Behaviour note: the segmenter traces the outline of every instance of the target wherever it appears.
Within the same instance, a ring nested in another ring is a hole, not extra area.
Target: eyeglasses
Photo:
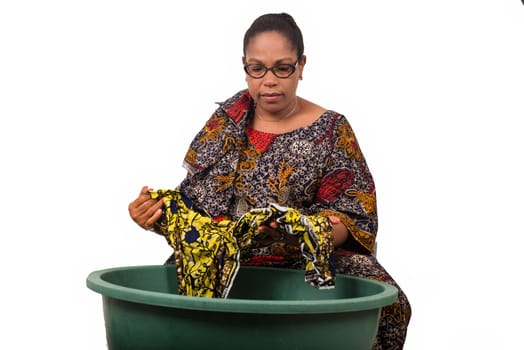
[[[287,78],[291,76],[295,71],[297,67],[298,61],[294,64],[278,64],[271,67],[267,67],[262,64],[250,64],[244,65],[244,71],[251,77],[257,79],[263,78],[270,70],[276,77],[281,78]]]

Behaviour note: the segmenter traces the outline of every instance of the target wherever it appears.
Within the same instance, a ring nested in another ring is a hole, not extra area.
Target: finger
[[[289,245],[299,246],[299,240],[297,236],[296,235],[292,235],[277,229],[278,225],[279,224],[274,225],[271,222],[269,226],[261,226],[259,227],[259,231],[264,233],[270,236],[273,241],[279,242],[283,242]],[[272,227],[275,226],[275,228]]]
[[[341,221],[339,217],[335,216],[330,216],[328,217],[332,224],[339,224]]]
[[[164,204],[162,200],[151,199],[148,195],[141,195],[131,203],[128,208],[131,218],[140,226],[144,228],[148,228],[156,222],[162,214],[162,208]]]
[[[137,198],[135,208],[140,211],[147,211],[151,210],[155,211],[155,210],[163,205],[163,200],[157,199],[153,199],[148,195],[146,198],[145,196]]]
[[[150,209],[154,205],[159,201],[155,199],[152,199],[150,194],[151,188],[147,186],[143,186],[138,197],[131,203],[129,207],[131,212],[132,209],[136,214],[141,214]]]
[[[159,219],[162,215],[163,212],[162,209],[157,209],[153,214],[153,215],[149,217],[150,218],[146,220],[143,226],[147,229],[151,228]]]
[[[149,195],[149,193],[152,189],[148,186],[143,186],[141,190],[139,195]]]
[[[164,206],[164,200],[162,199],[159,200],[156,200],[155,202],[149,210],[149,212],[153,215],[155,215],[160,210],[161,213]]]
[[[270,224],[269,226],[265,225],[259,227],[259,232],[264,233],[270,236],[274,240],[278,240],[282,239],[282,234],[277,228]]]
[[[272,244],[280,238],[279,234],[278,237],[274,234],[274,230],[269,227],[270,226],[262,225],[264,226],[259,226],[258,231],[259,231],[259,235],[257,235],[257,242],[258,242],[263,245],[268,245],[268,246]]]
[[[138,209],[138,213],[136,216],[136,222],[141,226],[145,228],[149,228],[159,219],[163,212],[162,208],[164,204],[163,200],[153,200],[149,199],[147,203],[143,204],[143,206]]]
[[[128,207],[130,211],[141,206],[144,202],[150,199],[150,195],[149,194],[150,188],[147,186],[143,186],[137,198],[130,203]]]
[[[139,196],[138,198],[137,198],[129,204],[128,209],[128,210],[132,218],[142,215],[147,212],[148,209],[155,204],[155,201],[150,199]]]

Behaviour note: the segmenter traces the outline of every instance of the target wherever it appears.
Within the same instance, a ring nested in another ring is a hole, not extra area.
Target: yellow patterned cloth
[[[159,190],[150,193],[151,198],[164,200],[164,215],[156,224],[156,229],[165,236],[170,246],[174,249],[179,291],[180,295],[227,298],[240,265],[239,261],[241,253],[262,243],[265,233],[259,232],[259,227],[273,221],[277,222],[279,231],[296,237],[302,254],[306,261],[305,276],[306,282],[320,289],[334,288],[335,276],[331,261],[333,250],[332,225],[326,216],[304,216],[294,209],[271,204],[266,208],[252,209],[236,221],[225,219],[218,221],[192,207],[192,203],[178,190]]]

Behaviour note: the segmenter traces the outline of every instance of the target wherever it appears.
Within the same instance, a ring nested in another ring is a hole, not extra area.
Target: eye
[[[251,64],[253,65],[248,65],[248,70],[253,73],[259,73],[264,72],[265,68],[263,65],[257,64]]]
[[[288,64],[281,64],[276,66],[276,70],[280,73],[291,73],[293,69],[293,66]]]

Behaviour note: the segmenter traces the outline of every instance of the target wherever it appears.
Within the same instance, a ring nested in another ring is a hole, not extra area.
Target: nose
[[[277,83],[278,78],[273,74],[274,73],[270,71],[262,78],[263,80],[263,82],[264,86],[269,87],[274,87],[278,82]]]

